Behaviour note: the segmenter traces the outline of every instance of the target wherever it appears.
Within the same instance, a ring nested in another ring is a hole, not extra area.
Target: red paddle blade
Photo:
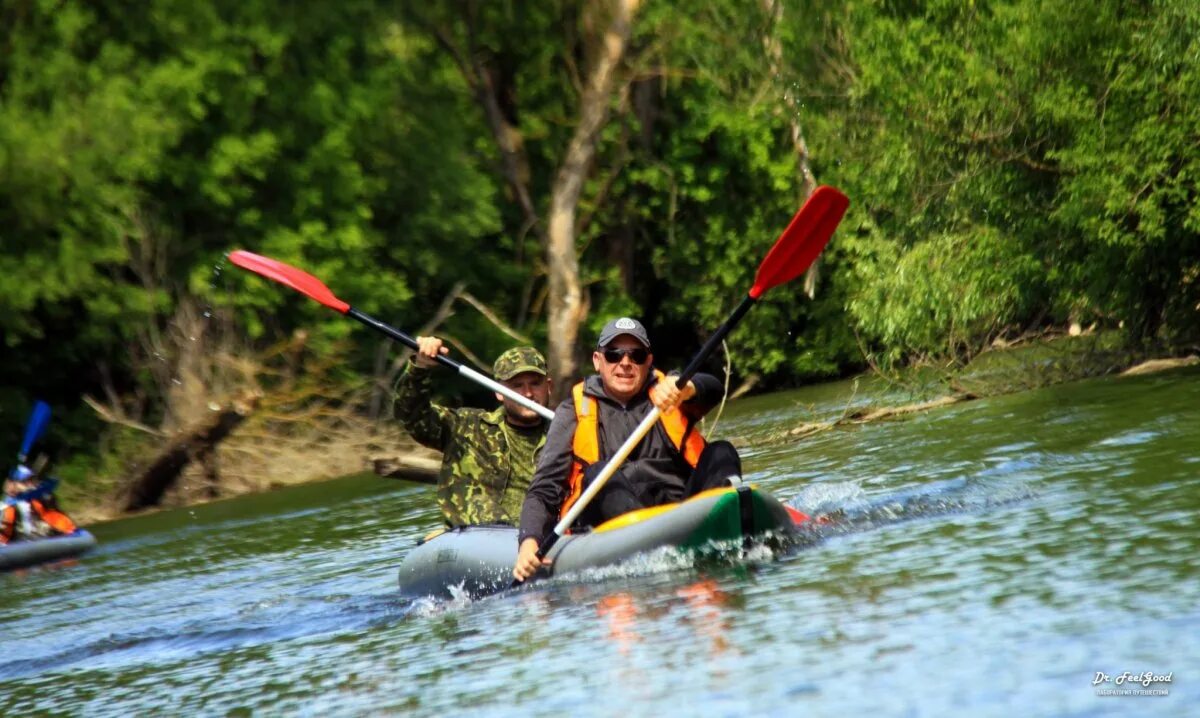
[[[848,198],[837,189],[829,186],[820,186],[811,195],[794,217],[761,263],[749,295],[756,300],[766,291],[778,285],[792,280],[807,270],[826,245],[850,204]]]
[[[230,261],[240,267],[292,288],[323,304],[341,313],[346,313],[350,308],[349,304],[337,298],[327,286],[309,273],[273,259],[242,250],[235,250],[229,254]]]

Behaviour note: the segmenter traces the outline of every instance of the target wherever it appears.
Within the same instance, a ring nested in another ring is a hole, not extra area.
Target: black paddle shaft
[[[354,308],[350,307],[345,313],[349,316],[366,325],[375,329],[415,351],[419,350],[419,346],[416,340],[406,333],[390,325],[376,319]],[[435,360],[441,364],[456,371],[460,371],[462,367],[460,363],[446,356],[439,354]]]
[[[698,372],[701,366],[730,332],[736,326],[757,300],[748,294],[719,328],[709,338],[676,380],[676,386],[681,389],[685,387],[690,379]]]

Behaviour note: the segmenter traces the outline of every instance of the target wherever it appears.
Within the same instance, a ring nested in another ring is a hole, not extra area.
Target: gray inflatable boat
[[[4,571],[27,567],[56,560],[78,556],[93,548],[96,544],[96,539],[91,533],[83,529],[79,529],[70,534],[50,537],[27,541],[18,541],[0,546],[0,571]]]
[[[668,545],[687,552],[773,534],[792,532],[810,517],[777,501],[773,496],[752,486],[712,489],[680,503],[642,509],[618,517],[586,533],[566,535],[555,544],[548,556],[553,562],[545,576],[560,575],[615,564],[636,555]],[[459,592],[476,598],[510,588],[517,551],[517,528],[504,525],[464,526],[439,532],[426,538],[404,558],[399,570],[399,589],[405,596],[448,598]]]

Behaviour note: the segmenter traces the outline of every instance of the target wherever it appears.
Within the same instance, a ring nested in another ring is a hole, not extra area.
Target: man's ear
[[[493,394],[496,397],[497,401],[503,404],[505,397],[504,395],[498,392],[497,392]]]
[[[594,351],[592,356],[594,369],[597,373],[601,373],[602,361],[602,356],[600,352]]]

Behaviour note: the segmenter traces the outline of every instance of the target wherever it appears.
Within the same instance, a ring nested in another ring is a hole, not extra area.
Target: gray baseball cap
[[[605,347],[617,337],[624,334],[633,337],[647,349],[650,349],[651,345],[648,335],[644,327],[638,320],[626,316],[608,321],[602,329],[598,338],[597,347]]]

